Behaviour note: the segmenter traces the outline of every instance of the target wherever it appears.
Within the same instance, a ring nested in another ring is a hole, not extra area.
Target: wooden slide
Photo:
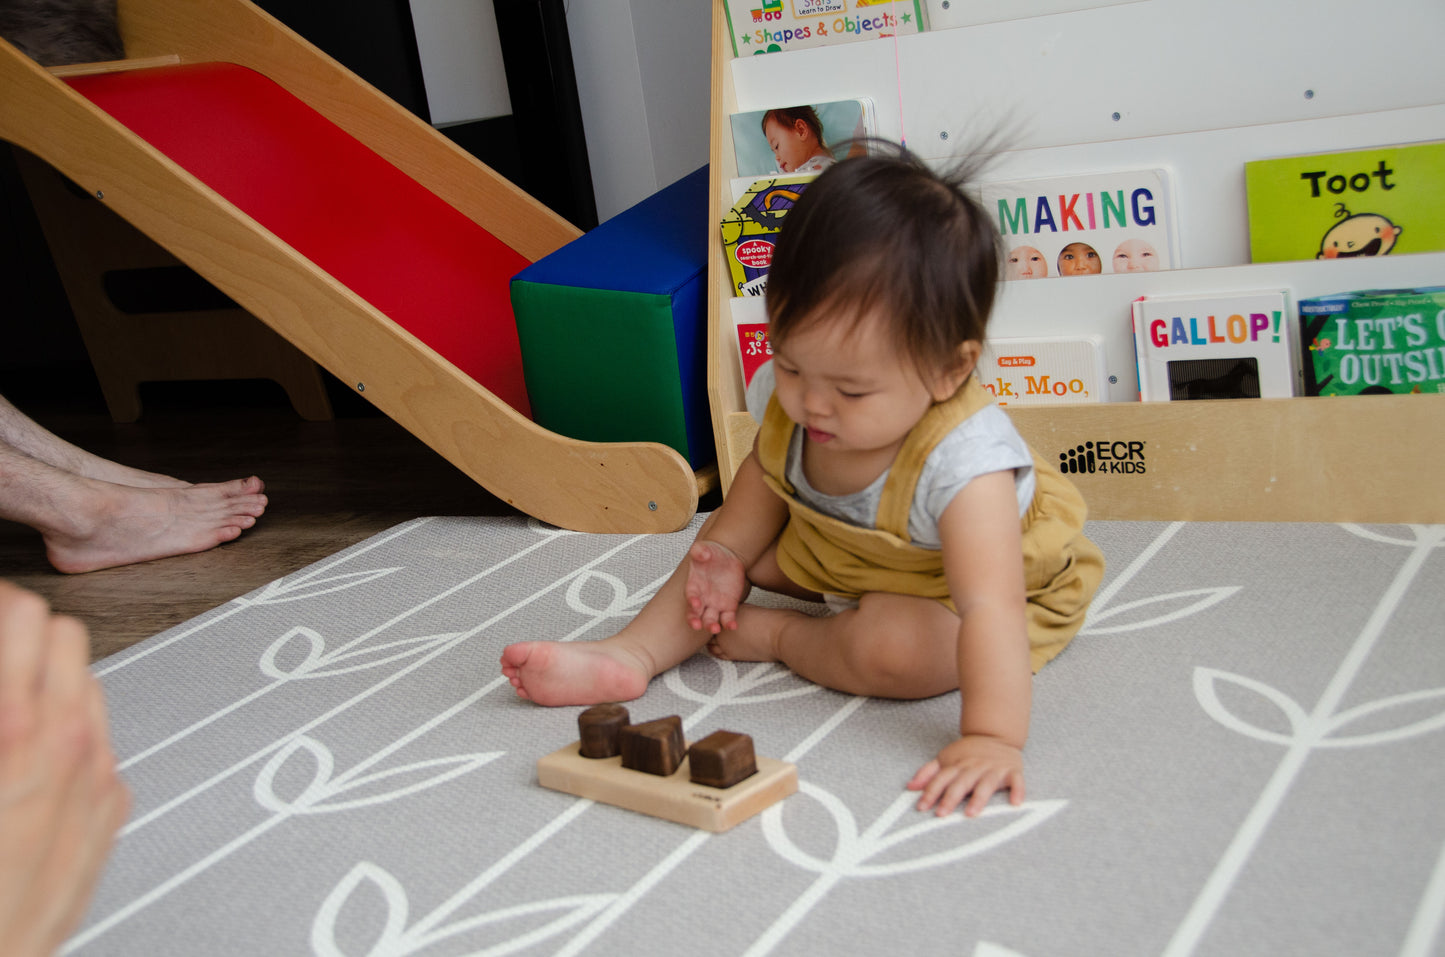
[[[153,239],[498,497],[550,524],[586,532],[667,532],[686,526],[698,507],[698,480],[681,454],[658,443],[588,443],[554,434],[530,421],[508,291],[511,275],[581,234],[567,223],[247,0],[119,0],[119,20],[127,61],[47,71],[0,39],[0,136],[50,164]]]

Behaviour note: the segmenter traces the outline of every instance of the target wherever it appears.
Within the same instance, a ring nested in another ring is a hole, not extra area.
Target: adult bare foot
[[[501,659],[502,673],[507,677],[519,696],[545,706],[586,705],[631,700],[643,695],[651,678],[646,666],[615,647],[600,643],[567,643],[536,641],[513,644],[504,648]]]
[[[230,482],[161,488],[142,488],[83,479],[77,502],[51,527],[40,527],[49,559],[57,571],[77,573],[202,551],[235,539],[253,525],[268,505],[262,481],[254,476]]]
[[[77,463],[76,473],[91,478],[113,484],[139,488],[183,488],[192,487],[193,483],[159,473],[149,472],[129,467],[100,457],[87,454],[86,458]]]

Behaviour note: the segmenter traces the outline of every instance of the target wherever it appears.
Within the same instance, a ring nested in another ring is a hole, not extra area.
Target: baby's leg
[[[631,700],[643,694],[652,677],[673,667],[701,649],[711,635],[707,629],[691,629],[687,622],[691,610],[685,593],[690,559],[686,557],[632,621],[616,634],[604,640],[572,643],[550,642],[524,642],[505,647],[501,658],[502,670],[520,696],[547,706],[591,704]],[[711,516],[696,536],[699,541],[705,538],[714,520]]]
[[[859,608],[828,617],[815,618],[795,611],[748,606],[739,611],[737,631],[725,631],[710,640],[708,649],[721,658],[748,661],[778,661],[809,681],[844,692],[880,697],[907,699],[930,697],[958,688],[957,651],[960,619],[944,605],[931,599],[885,593],[864,594]]]
[[[690,629],[686,622],[687,603],[684,591],[688,565],[686,558],[632,621],[616,634],[604,640],[571,643],[538,641],[514,644],[503,649],[502,670],[520,696],[547,706],[591,704],[631,700],[643,694],[651,678],[691,656],[706,642],[709,632]]]

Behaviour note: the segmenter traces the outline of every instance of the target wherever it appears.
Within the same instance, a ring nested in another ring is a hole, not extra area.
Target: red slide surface
[[[519,412],[530,415],[509,291],[510,279],[530,262],[264,75],[230,63],[192,64],[69,78],[72,87]]]

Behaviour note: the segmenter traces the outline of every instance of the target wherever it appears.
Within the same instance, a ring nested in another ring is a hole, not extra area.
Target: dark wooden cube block
[[[579,715],[580,752],[583,757],[597,759],[613,757],[620,753],[620,732],[629,725],[630,718],[628,710],[620,704],[598,704],[587,709]]]
[[[622,729],[620,736],[622,767],[662,776],[672,775],[680,765],[685,755],[681,718],[674,715],[652,721],[634,724]]]
[[[690,779],[693,783],[718,788],[728,788],[758,772],[752,738],[742,733],[721,730],[713,733],[693,744],[688,752],[690,767]]]

